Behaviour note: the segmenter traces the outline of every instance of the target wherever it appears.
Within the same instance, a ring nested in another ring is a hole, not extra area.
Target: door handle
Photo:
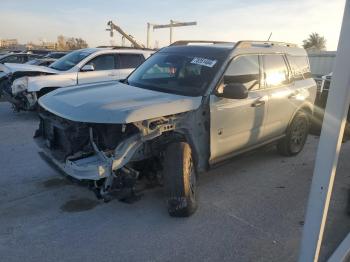
[[[265,105],[265,100],[259,99],[257,100],[250,105],[253,107],[259,107]]]

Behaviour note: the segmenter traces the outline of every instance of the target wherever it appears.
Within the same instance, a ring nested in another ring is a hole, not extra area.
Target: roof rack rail
[[[233,42],[217,41],[200,40],[179,40],[169,45],[171,46],[188,45],[193,43],[194,44],[233,44]]]
[[[130,46],[98,46],[95,48],[104,48],[119,49],[132,49],[143,50],[147,50],[154,51],[154,49],[146,48],[128,47]]]
[[[290,43],[273,41],[259,41],[249,40],[245,40],[243,41],[239,41],[236,46],[239,48],[245,48],[257,46],[260,47],[269,47],[275,46],[294,47],[298,47],[298,45]]]

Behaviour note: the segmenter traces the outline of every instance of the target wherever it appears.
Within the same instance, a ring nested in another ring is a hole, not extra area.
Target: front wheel
[[[278,142],[277,147],[279,153],[285,156],[292,156],[296,155],[301,152],[304,147],[309,131],[309,119],[306,113],[302,111],[298,111],[294,117],[286,132],[286,136]]]
[[[168,211],[170,216],[179,217],[187,217],[193,214],[197,208],[197,189],[196,182],[197,176],[193,160],[191,148],[188,143],[182,142],[175,142],[168,145],[164,153],[164,160],[163,164],[164,172],[164,183],[168,196]]]

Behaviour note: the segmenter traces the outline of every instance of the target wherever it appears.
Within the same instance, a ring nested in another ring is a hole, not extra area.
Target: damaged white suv
[[[139,49],[123,47],[115,47],[111,48],[89,48],[73,51],[51,64],[49,67],[25,64],[10,64],[0,65],[0,71],[5,72],[0,74],[0,93],[7,101],[11,103],[16,111],[23,110],[32,110],[36,108],[37,104],[37,99],[41,96],[55,89],[75,85],[124,79],[137,67],[145,61],[154,51],[150,50]]]
[[[316,83],[311,77],[307,55],[304,49],[286,43],[244,41],[236,43],[210,42],[199,41],[195,43],[182,41],[158,51],[139,67],[122,83],[99,83],[56,90],[40,98],[40,125],[35,135],[35,140],[41,148],[45,159],[53,163],[68,175],[77,179],[90,181],[98,197],[108,200],[113,193],[129,192],[131,196],[136,182],[141,176],[156,177],[164,184],[167,193],[168,213],[173,216],[189,216],[196,210],[197,204],[196,179],[198,173],[205,171],[218,162],[243,152],[276,141],[279,152],[288,156],[296,155],[301,151],[306,141],[316,93]]]

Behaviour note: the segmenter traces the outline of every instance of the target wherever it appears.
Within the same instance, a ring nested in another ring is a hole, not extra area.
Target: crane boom
[[[109,28],[105,30],[110,31],[111,36],[113,36],[113,30],[117,31],[119,33],[125,38],[136,48],[144,48],[146,47],[142,44],[137,42],[132,36],[128,34],[124,31],[117,25],[112,22],[114,21],[110,21],[106,24],[111,28]]]

